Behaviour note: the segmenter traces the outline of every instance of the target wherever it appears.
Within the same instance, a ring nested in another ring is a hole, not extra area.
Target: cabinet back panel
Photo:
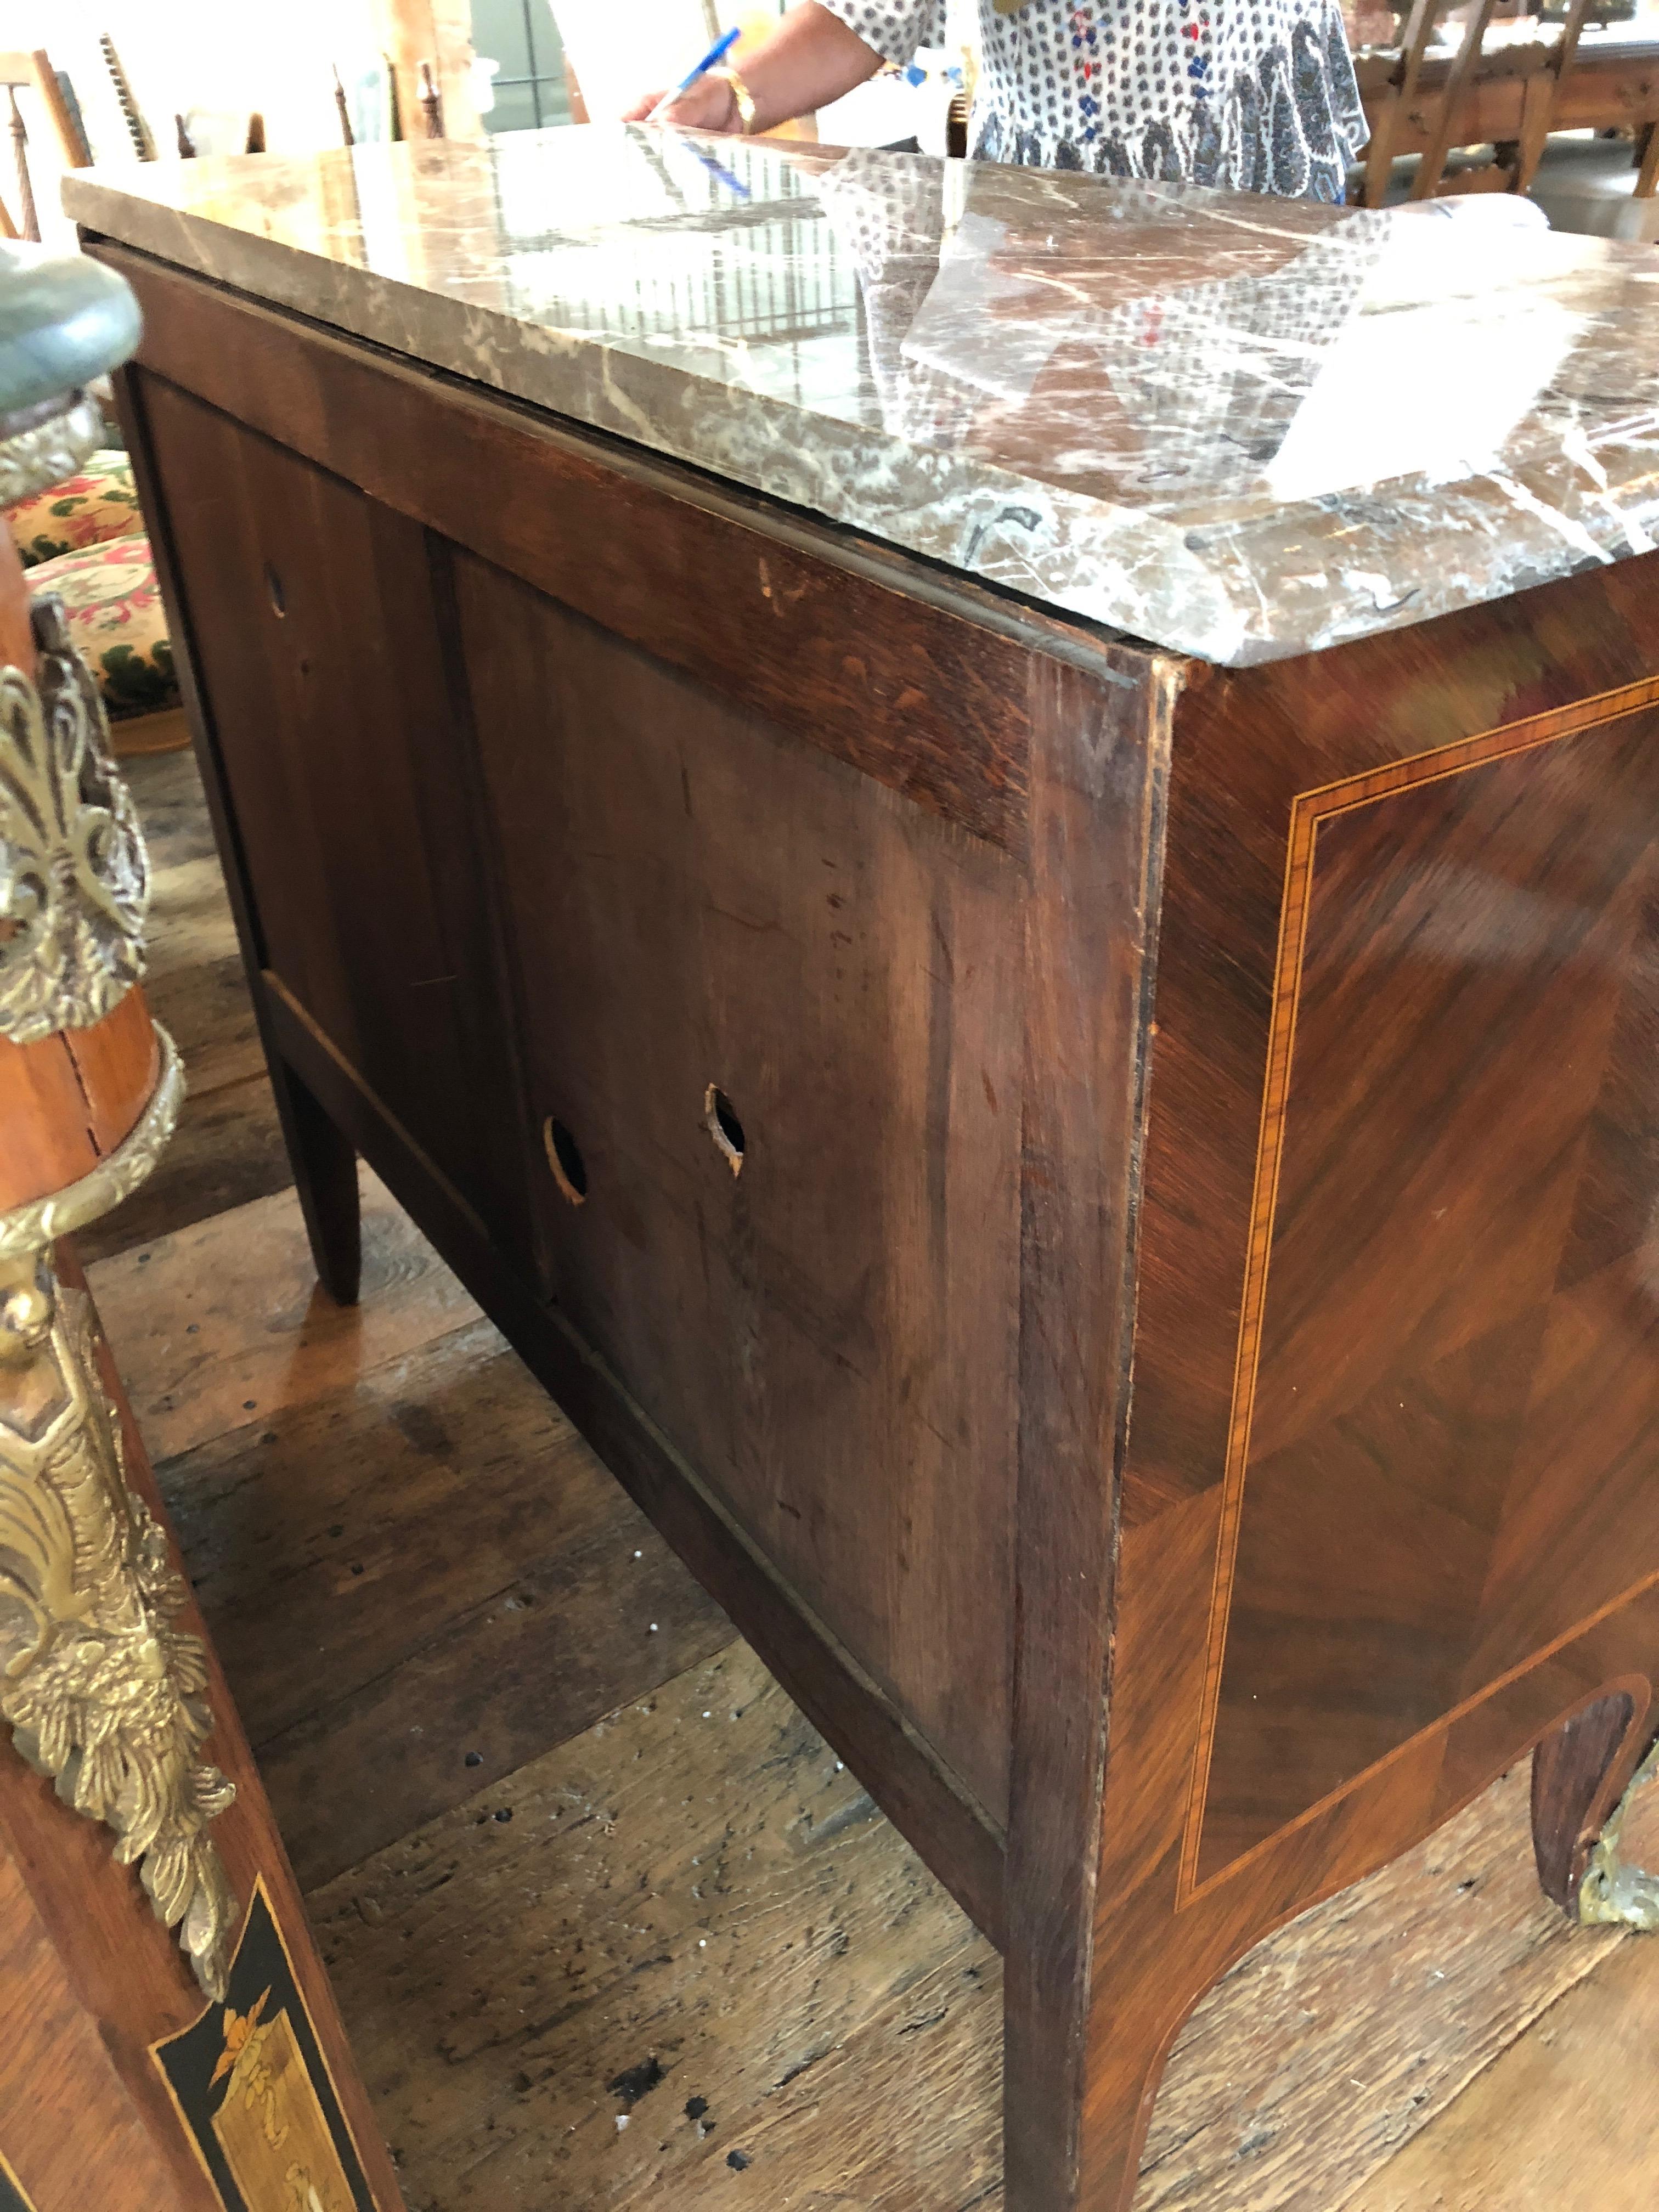
[[[495,989],[462,737],[447,690],[426,532],[349,485],[154,376],[143,387],[197,663],[256,890],[261,958],[510,1249],[526,1247],[522,1127]]]
[[[455,556],[460,636],[520,967],[520,1012],[534,1119],[561,1130],[538,1183],[538,1212],[560,1307],[767,1551],[778,1569],[999,1820],[1006,1815],[1019,1256],[1020,878],[1009,858],[470,555]]]

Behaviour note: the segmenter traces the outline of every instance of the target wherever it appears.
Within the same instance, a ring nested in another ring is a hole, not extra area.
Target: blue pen
[[[697,144],[695,140],[688,139],[683,142],[716,179],[731,190],[740,200],[748,201],[752,198],[751,189],[735,175],[705,148]]]
[[[665,94],[646,119],[647,123],[653,123],[702,77],[714,69],[740,36],[738,28],[734,27],[723,35],[716,43],[672,89]]]

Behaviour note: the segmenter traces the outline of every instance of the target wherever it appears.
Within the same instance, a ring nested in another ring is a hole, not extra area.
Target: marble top
[[[1290,654],[1509,594],[1571,571],[1649,550],[1659,529],[1659,251],[1550,232],[1528,204],[1484,195],[1381,213],[899,155],[604,127],[509,135],[483,144],[421,143],[83,173],[65,179],[65,206],[84,226],[267,300],[1153,644],[1236,665]]]

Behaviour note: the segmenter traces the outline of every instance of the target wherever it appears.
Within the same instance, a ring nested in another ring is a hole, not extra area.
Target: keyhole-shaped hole
[[[280,618],[286,616],[286,599],[282,580],[274,566],[267,562],[264,568],[264,580],[269,599],[274,612]]]
[[[742,1124],[727,1096],[716,1085],[710,1084],[705,1094],[705,1122],[717,1149],[726,1159],[734,1176],[741,1171],[745,1154],[745,1139]]]
[[[557,1188],[568,1203],[576,1207],[584,1203],[587,1190],[587,1175],[580,1151],[571,1132],[557,1118],[549,1117],[544,1126],[544,1139],[550,1166]]]

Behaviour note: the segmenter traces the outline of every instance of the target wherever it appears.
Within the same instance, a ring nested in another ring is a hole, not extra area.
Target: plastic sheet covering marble
[[[1550,232],[1528,206],[1488,198],[1377,212],[928,159],[596,126],[464,143],[427,143],[85,173],[66,180],[65,204],[84,226],[266,300],[1158,646],[1235,665],[1298,653],[1511,593],[1579,568],[1647,550],[1659,530],[1659,252]]]

